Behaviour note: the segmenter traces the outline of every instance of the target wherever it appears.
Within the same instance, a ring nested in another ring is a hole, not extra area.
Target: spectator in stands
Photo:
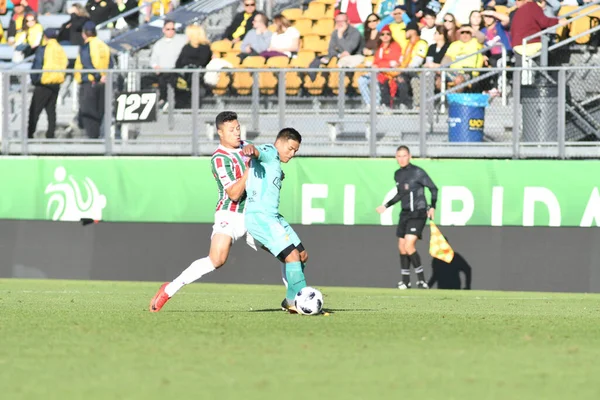
[[[268,17],[263,13],[259,12],[253,17],[252,24],[253,28],[246,34],[242,42],[240,57],[242,60],[248,56],[255,56],[267,50],[270,46],[272,35],[273,34],[268,28]]]
[[[74,78],[80,85],[79,103],[80,105],[79,115],[82,126],[88,138],[99,138],[104,114],[104,95],[105,89],[106,73],[102,72],[90,73],[84,73],[76,72]],[[82,34],[85,44],[81,46],[80,53],[75,63],[75,70],[104,70],[113,68],[113,64],[109,47],[103,41],[96,37],[96,23],[89,21],[84,24]]]
[[[376,28],[376,27],[380,20],[379,15],[372,13],[367,18],[364,24],[363,31],[365,41],[363,51],[363,55],[367,56],[371,56],[375,54],[381,43],[380,39],[380,35]]]
[[[377,28],[380,32],[383,27],[388,26],[391,30],[393,39],[404,49],[407,41],[405,31],[405,27],[411,20],[405,10],[405,6],[396,6],[391,14],[386,17],[382,19]]]
[[[186,27],[185,32],[189,42],[183,47],[175,65],[176,69],[191,69],[206,68],[212,57],[212,52],[204,29],[199,25],[192,24]],[[186,73],[178,79],[177,89],[175,99],[175,108],[187,108],[191,107],[192,73]],[[198,95],[201,95],[199,90]]]
[[[40,0],[40,4],[38,8],[39,14],[44,15],[51,15],[58,14],[62,13],[65,7],[66,0]]]
[[[30,12],[25,14],[24,22],[25,28],[16,34],[14,41],[15,49],[15,53],[13,56],[13,62],[19,62],[23,60],[23,58],[27,57],[33,54],[38,47],[42,44],[43,38],[43,28],[37,20],[37,14]]]
[[[408,41],[407,47],[403,49],[403,53],[400,65],[400,69],[420,68],[424,62],[428,49],[428,45],[426,41],[420,38],[420,34],[418,25],[416,21],[411,21],[406,28],[406,33]],[[414,92],[411,85],[412,78],[418,75],[416,72],[402,71],[396,79],[397,89],[397,95],[400,104],[412,109],[412,100],[415,94],[419,94]],[[390,94],[393,99],[394,94],[390,86]]]
[[[511,57],[512,51],[510,36],[496,17],[497,13],[495,7],[488,5],[482,13],[485,27],[481,31],[485,36],[486,42],[486,46],[490,46],[497,42],[501,42],[507,52],[508,59]],[[492,67],[496,67],[501,59],[502,55],[501,47],[497,46],[492,48],[487,56],[488,64]],[[500,65],[502,66],[506,66],[506,61]]]
[[[182,48],[174,67],[178,69],[185,68],[206,68],[212,57],[212,52],[204,29],[199,25],[188,25],[185,31],[188,41],[188,43]]]
[[[347,14],[339,13],[335,18],[335,28],[331,35],[329,43],[328,52],[326,56],[321,58],[317,58],[310,64],[310,68],[318,68],[320,63],[324,64],[328,64],[331,58],[337,57],[339,67],[355,67],[362,63],[364,59],[362,52],[364,45],[364,40],[360,32],[350,24]],[[308,74],[313,82],[316,77],[315,71]]]
[[[89,0],[85,7],[89,14],[91,19],[96,25],[106,21],[112,18],[117,16],[119,12],[116,3],[112,0]]]
[[[474,29],[478,31],[480,31],[484,26],[482,15],[480,11],[481,10],[473,10],[470,15],[469,18],[469,25]]]
[[[522,61],[522,55],[524,54],[523,43],[523,39],[529,36],[537,33],[545,29],[558,24],[566,25],[568,20],[564,19],[550,18],[546,16],[540,6],[532,0],[517,0],[517,9],[512,19],[510,31],[511,39],[517,67],[523,66]],[[541,49],[541,38],[537,37],[528,42],[526,52],[529,57],[537,55]]]
[[[447,13],[443,19],[443,26],[446,30],[448,39],[450,43],[460,39],[460,35],[457,27],[456,20],[453,14]]]
[[[29,110],[28,133],[28,138],[33,138],[36,131],[37,124],[42,110],[46,111],[48,122],[48,128],[46,134],[46,138],[55,138],[56,114],[56,105],[60,86],[65,80],[65,72],[45,72],[40,73],[31,74],[31,81],[35,88],[33,94]],[[45,45],[38,47],[35,53],[32,70],[59,70],[66,69],[68,64],[68,60],[64,50],[57,41],[58,33],[57,29],[49,28],[44,31],[44,36],[46,41]]]
[[[399,65],[402,52],[401,46],[392,39],[391,30],[389,27],[385,27],[380,31],[381,44],[375,55],[372,67],[377,68],[394,68]],[[371,74],[367,74],[360,77],[358,82],[359,89],[363,100],[367,108],[370,108],[371,104],[370,92]],[[382,72],[377,75],[378,84],[384,84],[395,78],[399,73],[392,71],[390,72]],[[376,104],[381,105],[381,93],[380,86],[376,92]]]
[[[223,38],[231,40],[235,43],[244,39],[245,34],[252,29],[252,21],[257,12],[256,7],[256,0],[243,0],[244,9],[245,10],[235,15],[230,25],[226,29]]]
[[[363,25],[367,18],[372,12],[373,7],[372,6],[371,0],[341,0],[340,9],[340,13],[346,14],[348,23],[362,33]]]
[[[168,86],[176,88],[177,75],[172,73],[162,73],[161,70],[169,69],[173,69],[182,49],[186,43],[186,38],[182,35],[176,35],[175,26],[175,22],[170,20],[165,20],[163,26],[163,37],[153,45],[150,58],[151,67],[156,71],[156,78],[158,82],[160,94],[159,99],[159,106],[163,106],[167,100]]]
[[[468,25],[462,25],[459,29],[460,40],[454,42],[450,45],[442,62],[443,66],[450,64],[450,68],[459,70],[456,72],[447,74],[448,80],[452,81],[455,85],[459,85],[470,79],[471,73],[460,70],[466,68],[482,68],[484,59],[482,54],[477,54],[459,61],[459,59],[475,53],[483,48],[483,43],[485,38],[479,31],[476,39],[474,36],[476,31]]]
[[[429,46],[435,44],[434,33],[435,35],[436,29],[435,20],[436,16],[432,10],[426,8],[424,12],[423,20],[425,25],[421,30],[420,37],[428,43]]]
[[[435,43],[430,46],[427,53],[425,64],[422,66],[425,68],[438,69],[442,64],[445,55],[450,45],[446,30],[444,27],[437,25],[434,34]],[[441,87],[441,82],[440,73],[437,71],[435,79],[435,87],[436,91],[439,91]]]
[[[61,26],[58,39],[61,44],[66,45],[76,45],[80,46],[84,44],[82,33],[83,25],[90,20],[87,10],[79,3],[75,3],[69,8],[68,12],[71,16],[70,20]]]
[[[442,24],[444,18],[446,14],[451,13],[455,18],[458,24],[462,25],[469,24],[469,18],[472,11],[476,10],[480,10],[482,5],[480,0],[446,0],[443,7],[437,17],[436,23]]]
[[[402,49],[406,48],[408,40],[406,36],[406,25],[410,22],[410,18],[407,22],[406,17],[407,15],[404,6],[397,6],[392,13],[393,21],[389,24],[389,28],[391,32],[393,40],[399,44]]]
[[[26,27],[24,21],[25,13],[33,11],[27,6],[27,2],[24,0],[11,0],[14,6],[14,10],[10,20],[8,29],[7,34],[7,43],[10,45],[14,45],[16,35],[23,31]]]
[[[280,13],[273,18],[273,22],[276,27],[276,31],[272,36],[270,45],[267,51],[261,53],[260,55],[267,58],[275,56],[285,56],[290,57],[299,50],[300,37],[300,33],[296,28],[292,26],[289,20]]]

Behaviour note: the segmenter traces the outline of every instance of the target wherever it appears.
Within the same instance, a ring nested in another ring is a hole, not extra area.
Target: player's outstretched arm
[[[246,156],[248,156],[254,158],[258,158],[260,154],[259,150],[252,144],[248,144],[242,149],[242,153]]]

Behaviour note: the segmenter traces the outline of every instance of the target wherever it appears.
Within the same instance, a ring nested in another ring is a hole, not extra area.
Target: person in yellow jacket
[[[22,30],[17,33],[14,38],[15,54],[13,57],[13,62],[19,62],[23,58],[27,57],[33,54],[39,46],[44,45],[44,31],[42,25],[38,22],[36,13],[26,13],[23,22],[24,26]]]
[[[82,125],[88,138],[100,138],[100,128],[103,120],[104,112],[104,91],[106,76],[106,72],[75,72],[74,77],[76,81],[80,84],[80,92],[79,97],[80,103],[79,112]],[[91,21],[87,21],[83,26],[82,31],[84,42],[80,49],[80,53],[75,63],[75,71],[88,70],[105,70],[113,68],[113,63],[109,46],[96,37],[96,24]]]
[[[56,39],[58,35],[58,30],[49,28],[44,31],[44,38],[46,44],[38,47],[35,54],[32,70],[41,70],[49,72],[31,73],[31,81],[35,87],[32,98],[29,111],[28,134],[28,138],[33,138],[35,133],[40,114],[44,110],[46,111],[48,120],[48,128],[46,134],[46,138],[55,138],[56,116],[56,108],[58,95],[60,86],[65,80],[65,72],[50,72],[54,70],[63,70],[67,68],[68,62],[67,56],[64,50]]]

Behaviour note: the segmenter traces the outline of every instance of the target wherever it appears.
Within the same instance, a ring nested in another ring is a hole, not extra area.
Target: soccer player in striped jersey
[[[163,284],[152,299],[149,307],[151,312],[158,312],[171,297],[184,286],[197,280],[225,264],[232,244],[246,234],[244,215],[246,200],[245,186],[248,175],[247,163],[250,159],[242,154],[242,148],[247,144],[241,140],[240,124],[236,113],[225,111],[217,115],[216,120],[217,131],[220,139],[220,145],[213,154],[211,161],[212,172],[218,187],[219,197],[216,208],[210,250],[208,256],[195,261],[172,282]],[[256,250],[253,239],[247,235],[247,243]]]

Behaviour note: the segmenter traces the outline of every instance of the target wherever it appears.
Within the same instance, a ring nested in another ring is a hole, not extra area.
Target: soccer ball
[[[323,298],[322,293],[318,290],[314,288],[310,287],[305,287],[298,292],[295,297],[294,303],[297,310],[300,314],[307,315],[316,315],[321,313],[323,305]]]

